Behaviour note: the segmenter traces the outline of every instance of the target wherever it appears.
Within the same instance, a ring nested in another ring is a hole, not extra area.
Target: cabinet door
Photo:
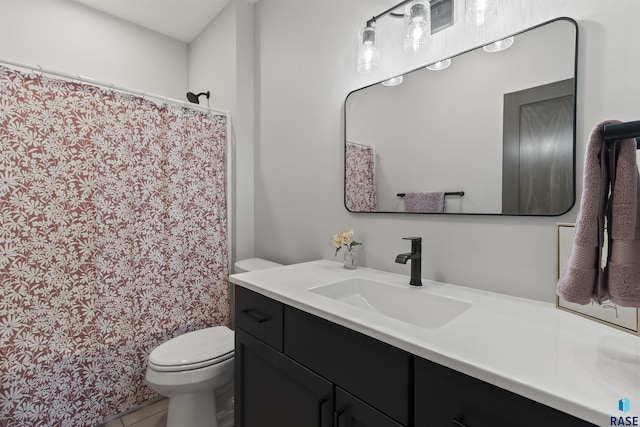
[[[235,427],[272,427],[276,426],[307,427],[332,427],[333,391],[332,384],[263,343],[241,329],[237,329],[235,333],[236,344],[235,355]]]
[[[285,354],[335,384],[403,425],[410,425],[410,366],[411,356],[406,352],[383,342],[289,306],[285,306],[285,325],[284,340]]]
[[[340,388],[336,387],[336,405],[334,427],[401,427],[403,426]]]
[[[415,427],[446,426],[467,427],[545,427],[549,426],[576,427],[596,427],[589,423],[557,410],[438,364],[415,357]]]

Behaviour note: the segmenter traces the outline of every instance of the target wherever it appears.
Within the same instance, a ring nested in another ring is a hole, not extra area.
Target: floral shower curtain
[[[377,194],[375,180],[375,151],[373,147],[347,142],[345,154],[345,204],[348,209],[355,212],[368,212],[377,210]]]
[[[101,422],[106,415],[119,413],[156,396],[144,383],[147,355],[158,344],[174,336],[203,327],[229,324],[229,310],[225,183],[226,118],[175,107],[160,107],[144,99],[90,86],[0,68],[0,426],[90,426]]]

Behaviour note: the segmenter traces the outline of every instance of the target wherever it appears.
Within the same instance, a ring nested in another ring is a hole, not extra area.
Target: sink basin
[[[361,309],[374,312],[421,327],[432,329],[440,327],[451,321],[471,307],[471,303],[451,298],[419,292],[421,288],[410,287],[407,283],[406,287],[401,287],[379,281],[359,277],[355,277],[309,289],[312,292]]]

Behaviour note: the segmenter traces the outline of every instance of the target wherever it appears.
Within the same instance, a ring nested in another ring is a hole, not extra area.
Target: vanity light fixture
[[[490,53],[498,52],[506,49],[512,46],[514,42],[514,37],[512,36],[507,38],[506,38],[487,45],[483,46],[483,50]]]
[[[417,53],[425,43],[428,35],[453,25],[453,0],[405,0],[368,20],[359,33],[359,44],[357,69],[360,73],[367,74],[377,67],[380,58],[378,33],[375,25],[378,19],[387,16],[398,18],[404,18],[405,28],[404,43],[405,51]],[[403,13],[396,12],[404,7]]]
[[[403,80],[403,76],[398,76],[391,78],[382,82],[382,85],[389,86],[389,87],[396,86],[402,84]]]
[[[430,70],[435,71],[443,70],[449,67],[451,63],[451,60],[452,59],[448,58],[429,65],[426,68]]]

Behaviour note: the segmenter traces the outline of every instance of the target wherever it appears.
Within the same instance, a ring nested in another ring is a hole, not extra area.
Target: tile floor
[[[133,412],[124,415],[119,418],[110,421],[102,425],[102,427],[166,427],[166,419],[167,415],[168,399],[163,399],[143,407]]]

